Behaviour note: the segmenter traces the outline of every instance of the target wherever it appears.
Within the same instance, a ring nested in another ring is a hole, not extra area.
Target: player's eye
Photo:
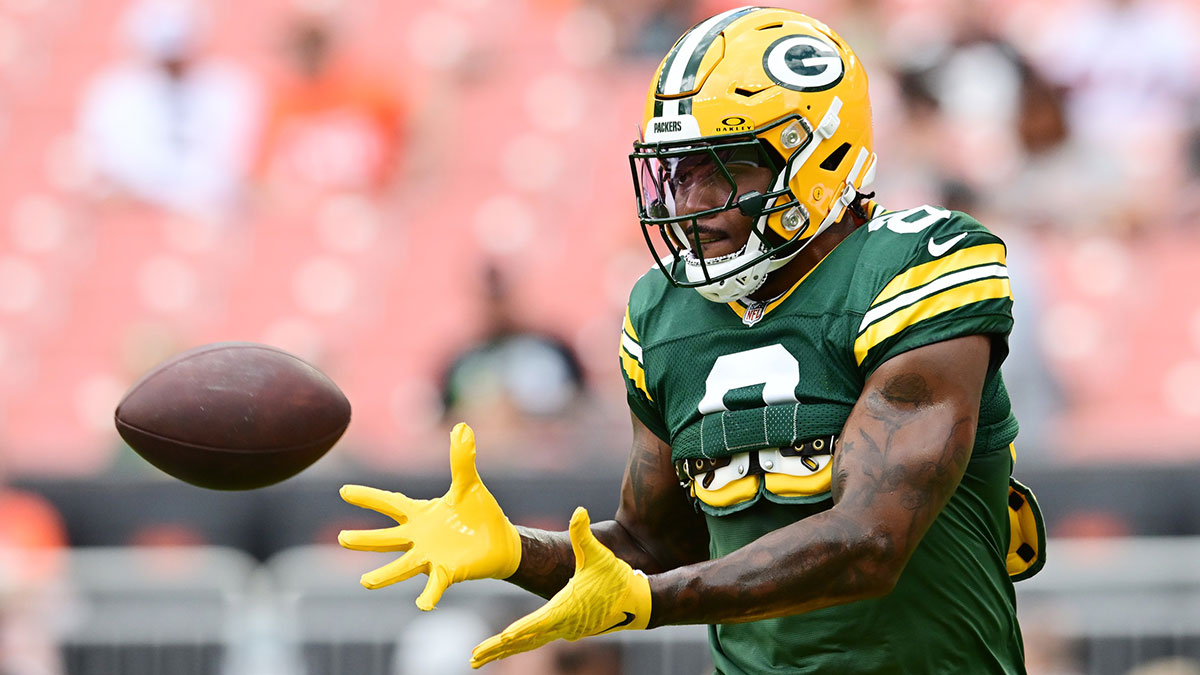
[[[672,174],[671,183],[672,187],[689,187],[697,185],[706,180],[718,172],[717,166],[709,156],[689,160],[681,161]]]

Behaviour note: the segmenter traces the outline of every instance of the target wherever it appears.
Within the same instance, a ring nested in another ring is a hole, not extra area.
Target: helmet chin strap
[[[729,278],[695,287],[695,290],[708,300],[721,303],[732,302],[753,293],[765,283],[770,262],[770,258],[765,258],[747,269]],[[747,257],[756,257],[765,252],[763,241],[752,231],[744,247],[734,254],[723,256],[718,260],[701,262],[693,255],[685,259],[685,270],[690,282],[704,281],[706,270],[709,277],[721,275],[741,265]]]
[[[697,287],[696,291],[710,301],[724,303],[736,301],[752,294],[765,284],[768,274],[786,265],[804,250],[822,233],[838,221],[858,194],[853,185],[847,183],[825,218],[812,235],[793,251],[783,256],[767,258],[731,278]],[[722,267],[732,268],[740,264],[742,259],[750,253],[752,258],[766,251],[757,230],[752,230],[745,246],[739,251],[711,264],[705,264],[703,270],[698,262],[687,261],[686,271],[690,281],[704,280],[704,270],[708,271],[710,277],[722,274]],[[767,216],[760,216],[758,226],[765,228]]]

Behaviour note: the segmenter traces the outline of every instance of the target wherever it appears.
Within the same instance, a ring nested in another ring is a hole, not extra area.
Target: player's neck
[[[748,299],[761,302],[772,300],[782,295],[819,264],[821,260],[862,223],[848,208],[842,219],[814,238],[786,265],[770,273],[762,287],[748,296]]]

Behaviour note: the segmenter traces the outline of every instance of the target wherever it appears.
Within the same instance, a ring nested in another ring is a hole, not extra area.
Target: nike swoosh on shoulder
[[[970,233],[964,232],[938,244],[932,237],[928,242],[928,252],[934,257],[940,257],[954,247],[960,241]]]
[[[630,624],[634,621],[635,617],[633,613],[626,611],[624,614],[624,619],[610,627],[600,632],[601,633],[605,633]]]

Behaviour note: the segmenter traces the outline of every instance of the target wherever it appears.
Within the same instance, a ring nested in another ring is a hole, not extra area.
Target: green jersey
[[[833,506],[829,494],[830,449],[822,440],[839,433],[873,370],[893,356],[927,344],[974,334],[994,335],[991,366],[984,387],[973,454],[959,488],[927,532],[890,595],[783,618],[710,627],[711,657],[722,675],[797,673],[1024,673],[1023,652],[1012,584],[1006,568],[1010,526],[1006,509],[1016,425],[999,371],[1012,325],[1011,299],[1003,242],[966,214],[928,206],[877,216],[850,234],[810,273],[783,296],[768,303],[710,303],[693,290],[673,287],[655,269],[641,278],[631,293],[620,350],[630,408],[649,429],[672,445],[673,460],[693,477],[691,492],[706,517],[712,557],[724,556],[765,534]],[[800,446],[802,457],[780,455]],[[721,467],[699,479],[705,468]],[[764,470],[748,472],[747,462]]]

